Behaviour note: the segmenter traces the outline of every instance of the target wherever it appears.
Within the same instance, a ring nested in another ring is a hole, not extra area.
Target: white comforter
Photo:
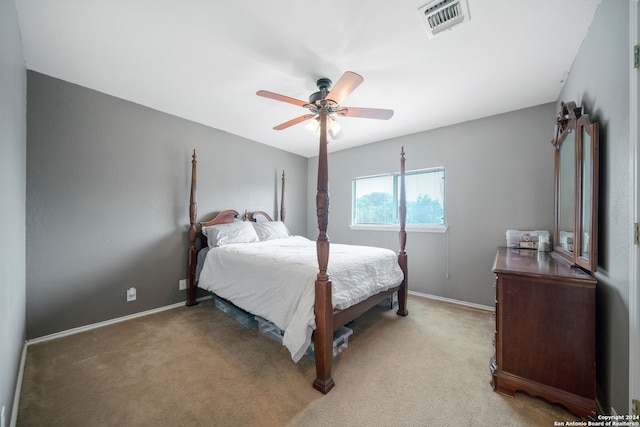
[[[318,272],[316,243],[300,236],[250,243],[231,244],[210,249],[206,257],[197,286],[206,289],[248,311],[270,321],[285,331],[283,342],[296,362],[303,356],[310,343],[315,323],[314,309],[315,289],[314,285]],[[372,247],[336,244],[331,243],[328,272],[332,285],[332,302],[334,308],[344,309],[378,293],[400,284],[404,276],[398,265],[397,257],[392,250]]]

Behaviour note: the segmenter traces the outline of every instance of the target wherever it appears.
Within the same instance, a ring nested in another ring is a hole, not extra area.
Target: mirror
[[[557,152],[559,159],[559,168],[558,172],[559,176],[558,199],[558,211],[559,246],[564,250],[568,252],[573,252],[574,248],[573,239],[575,227],[575,176],[576,164],[574,156],[575,150],[575,133],[572,131],[565,131],[564,140],[561,147]]]
[[[552,143],[555,147],[555,197],[554,256],[590,271],[597,270],[597,218],[598,130],[597,123],[591,123],[588,115],[582,115],[582,107],[577,107],[574,102],[563,103],[561,111],[556,118],[555,134]]]
[[[580,185],[579,198],[580,208],[578,212],[581,232],[576,240],[579,250],[576,264],[590,271],[597,271],[597,222],[598,194],[597,190],[598,182],[598,155],[599,145],[598,124],[590,122],[589,116],[585,114],[580,117],[577,122],[577,132],[579,139],[578,163],[580,170]]]

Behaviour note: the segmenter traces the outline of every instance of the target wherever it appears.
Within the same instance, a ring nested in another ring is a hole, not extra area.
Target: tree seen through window
[[[357,178],[353,179],[353,224],[399,224],[399,192],[400,178],[399,173],[372,177]],[[439,168],[409,172],[405,173],[405,184],[407,199],[406,205],[407,209],[406,224],[432,225],[443,225],[445,220],[444,207],[444,168]]]

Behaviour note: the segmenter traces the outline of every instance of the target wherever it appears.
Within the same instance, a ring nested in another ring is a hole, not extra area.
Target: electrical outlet
[[[133,301],[136,300],[137,294],[136,288],[134,287],[132,287],[128,289],[126,293],[126,298],[127,302]]]
[[[179,290],[186,290],[187,286],[187,279],[183,279],[179,280]]]

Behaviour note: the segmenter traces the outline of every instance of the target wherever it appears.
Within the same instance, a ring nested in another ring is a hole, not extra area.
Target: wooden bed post
[[[398,306],[397,315],[406,316],[408,315],[407,305],[408,291],[408,274],[407,255],[405,251],[407,237],[405,229],[406,217],[406,200],[405,177],[405,158],[404,147],[401,148],[401,166],[400,197],[400,204],[399,208],[400,220],[400,226],[399,237],[400,249],[398,255],[398,262],[404,274],[404,278],[398,291]]]
[[[281,181],[282,181],[281,197],[280,210],[280,221],[285,222],[286,211],[285,206],[285,172],[283,169]]]
[[[331,294],[332,285],[327,272],[330,243],[327,234],[329,210],[328,175],[327,142],[327,102],[323,93],[320,112],[320,133],[317,193],[316,201],[319,233],[317,241],[317,251],[319,270],[315,284],[315,303],[314,310],[316,321],[316,328],[313,334],[316,368],[316,378],[312,386],[326,395],[335,385],[332,375],[333,339],[333,310]]]
[[[195,243],[197,234],[196,225],[197,212],[196,193],[196,168],[197,166],[196,153],[194,148],[192,159],[192,164],[191,185],[190,196],[189,215],[190,219],[189,238],[188,269],[187,297],[186,306],[192,306],[197,304],[196,297],[197,290],[195,282],[195,272],[197,256],[197,249]]]

